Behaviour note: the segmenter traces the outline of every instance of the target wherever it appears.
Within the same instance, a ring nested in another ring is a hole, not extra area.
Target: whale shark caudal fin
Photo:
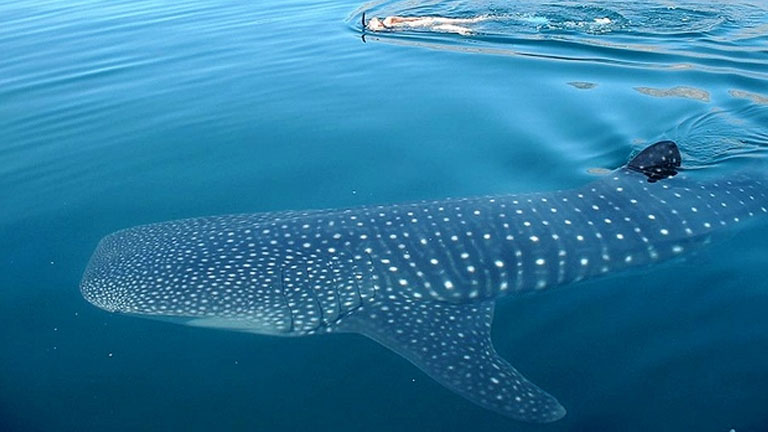
[[[629,161],[627,167],[632,170],[645,174],[648,178],[650,182],[653,182],[676,175],[681,164],[681,155],[677,146],[673,141],[660,141],[646,148]]]
[[[549,422],[557,420],[565,415],[565,409],[551,396],[528,381],[494,350],[490,335],[494,305],[493,301],[465,304],[455,304],[433,301],[414,301],[404,298],[399,300],[388,300],[377,302],[363,314],[350,317],[339,330],[361,333],[376,341],[409,360],[436,381],[476,404],[514,419],[531,422]]]

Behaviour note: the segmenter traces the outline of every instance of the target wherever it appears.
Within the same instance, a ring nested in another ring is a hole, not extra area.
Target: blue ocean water
[[[16,431],[143,430],[345,430],[768,431],[768,284],[765,279],[767,226],[755,225],[682,261],[502,302],[497,308],[493,337],[498,352],[569,408],[565,419],[549,425],[526,425],[484,410],[445,390],[399,356],[357,335],[285,339],[181,326],[106,313],[83,301],[77,284],[99,238],[122,227],[186,217],[290,209],[329,208],[424,199],[560,189],[579,186],[624,163],[630,154],[659,139],[674,139],[682,147],[685,169],[726,174],[766,156],[768,137],[768,5],[762,1],[664,2],[428,1],[186,1],[19,0],[0,4],[0,277],[0,430]],[[361,34],[361,12],[371,16],[489,17],[461,34],[430,27]]]

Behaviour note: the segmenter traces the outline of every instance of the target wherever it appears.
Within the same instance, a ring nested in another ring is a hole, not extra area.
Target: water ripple
[[[737,101],[734,105],[727,108],[714,108],[683,120],[672,130],[668,131],[665,136],[678,142],[685,151],[686,168],[703,168],[723,163],[727,161],[744,163],[744,157],[765,159],[768,154],[768,132],[765,127],[768,122],[768,105],[747,104]],[[733,97],[738,97],[745,93],[738,90],[731,90]]]
[[[389,17],[423,18],[419,20],[384,26],[368,26],[368,40],[407,43],[439,49],[451,49],[450,46],[471,47],[470,51],[482,53],[517,55],[587,61],[646,67],[679,68],[696,68],[718,72],[737,70],[742,74],[762,79],[767,76],[766,67],[768,32],[763,31],[768,24],[768,5],[752,0],[721,2],[669,2],[662,0],[641,3],[621,1],[598,2],[594,1],[557,3],[537,0],[514,2],[453,0],[445,2],[418,2],[403,0],[369,3],[360,7],[347,18],[350,28],[360,31],[363,11],[371,19]]]

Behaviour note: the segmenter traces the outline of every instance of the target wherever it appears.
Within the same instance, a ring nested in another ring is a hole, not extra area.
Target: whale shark
[[[182,324],[281,336],[300,336],[328,333],[359,333],[393,350],[447,388],[482,407],[520,421],[548,423],[562,418],[567,411],[555,398],[531,382],[495,351],[490,337],[495,301],[671,260],[710,242],[715,234],[767,215],[766,177],[758,172],[733,175],[723,179],[697,178],[681,168],[681,154],[675,142],[662,141],[645,148],[623,166],[590,183],[571,190],[452,199],[340,209],[274,212],[194,218],[132,227],[108,235],[100,241],[84,273],[80,288],[85,300],[108,311],[174,321]]]

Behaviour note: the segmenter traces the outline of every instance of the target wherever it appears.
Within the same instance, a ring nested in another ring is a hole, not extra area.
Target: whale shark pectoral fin
[[[467,399],[483,407],[518,420],[533,422],[550,422],[563,418],[566,410],[551,396],[527,380],[505,360],[497,354],[492,344],[490,334],[494,305],[493,301],[468,304],[454,304],[432,301],[413,301],[405,299],[394,301],[390,300],[372,305],[363,314],[350,318],[341,329],[361,333],[380,343],[410,361],[432,378]]]
[[[648,178],[652,182],[676,175],[681,164],[681,155],[677,146],[673,141],[660,141],[646,148],[630,160],[627,165],[627,168],[645,174]]]

